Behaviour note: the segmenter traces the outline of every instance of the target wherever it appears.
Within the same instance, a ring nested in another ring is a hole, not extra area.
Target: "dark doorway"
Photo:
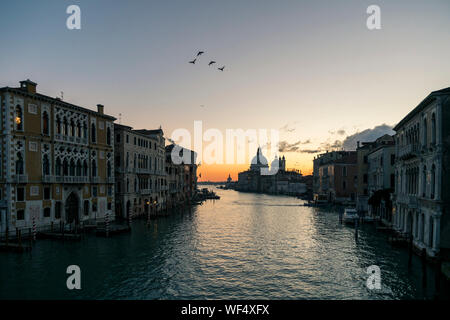
[[[71,223],[75,222],[75,224],[79,224],[79,203],[78,198],[75,193],[71,193],[66,200],[65,207],[66,221],[71,224]]]

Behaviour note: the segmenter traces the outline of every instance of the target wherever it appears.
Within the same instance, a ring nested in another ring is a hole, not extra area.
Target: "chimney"
[[[360,141],[357,141],[357,148],[360,148]]]
[[[100,114],[104,114],[104,106],[101,104],[97,104],[97,112]]]
[[[33,82],[29,79],[22,81],[20,81],[20,88],[25,91],[32,94],[36,93],[36,91],[37,83]]]

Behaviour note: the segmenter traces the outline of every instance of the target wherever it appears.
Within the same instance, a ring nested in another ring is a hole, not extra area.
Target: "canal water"
[[[114,236],[108,239],[88,235],[80,242],[64,242],[56,240],[39,240],[29,254],[0,253],[0,299],[431,299],[435,298],[435,273],[433,266],[426,266],[425,277],[420,259],[415,255],[409,268],[407,250],[390,247],[385,234],[375,231],[374,225],[362,225],[356,242],[353,228],[340,224],[337,212],[330,209],[303,207],[300,200],[292,197],[242,193],[229,190],[216,190],[221,197],[218,201],[208,201],[201,206],[152,221],[148,228],[144,220],[133,221],[132,233]],[[70,265],[78,265],[81,269],[81,290],[68,291],[66,268]],[[371,290],[366,287],[367,267],[377,264],[381,271],[381,290]],[[448,290],[442,282],[440,288],[441,298],[448,299]]]

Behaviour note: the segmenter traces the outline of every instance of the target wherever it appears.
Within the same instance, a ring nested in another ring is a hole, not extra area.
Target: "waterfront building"
[[[340,203],[351,202],[356,202],[357,172],[357,155],[356,151],[331,151],[318,156],[314,159],[313,180],[314,200],[326,200],[330,202],[336,202]]]
[[[0,167],[0,231],[29,228],[35,223],[39,231],[56,224],[64,223],[74,227],[83,222],[104,218],[105,214],[114,212],[114,146],[113,139],[114,129],[113,122],[115,118],[104,113],[104,106],[99,104],[96,111],[36,92],[37,84],[29,80],[20,81],[20,87],[16,88],[5,87],[0,89],[1,122]]]
[[[238,173],[238,180],[234,187],[236,190],[243,191],[268,193],[277,194],[287,194],[298,195],[306,192],[306,186],[303,180],[300,171],[296,170],[286,170],[286,160],[285,156],[278,158],[276,155],[269,168],[267,159],[264,156],[260,148],[258,148],[256,154],[253,158],[249,170]]]
[[[178,154],[181,161],[174,161],[172,157],[172,153],[176,144],[172,144],[165,147],[166,161],[166,171],[169,190],[168,203],[169,207],[174,207],[191,201],[197,190],[197,168],[196,159],[197,155],[194,151],[178,146],[180,149]],[[185,161],[183,155],[187,154],[189,155],[189,161]]]
[[[166,199],[168,192],[165,167],[165,141],[162,129],[152,130],[135,130],[131,127],[119,124],[115,124],[115,165],[116,187],[116,217],[127,218],[130,213],[136,216],[149,214],[153,215],[166,208]]]
[[[393,137],[386,134],[371,142],[358,142],[357,149],[357,169],[358,173],[357,184],[357,209],[359,213],[364,215],[367,213],[371,216],[380,218],[383,223],[391,226],[392,220],[392,206],[391,195],[394,190],[395,184],[394,168],[395,156],[395,142]]]
[[[358,140],[356,149],[357,155],[357,173],[356,208],[359,214],[364,215],[368,212],[368,202],[369,198],[368,181],[368,154],[371,150],[374,142],[364,142],[360,143]]]
[[[379,138],[371,145],[372,149],[367,155],[368,162],[367,171],[369,200],[368,198],[369,216],[377,217],[385,224],[390,226],[392,223],[392,205],[391,196],[395,188],[395,176],[394,172],[395,154],[395,145],[394,138],[387,134]]]
[[[450,124],[450,87],[431,93],[395,126],[396,158],[395,171],[396,183],[394,201],[395,208],[394,219],[394,226],[397,231],[412,237],[414,247],[420,251],[425,250],[428,256],[434,257],[439,254],[448,257],[450,249],[450,176]]]

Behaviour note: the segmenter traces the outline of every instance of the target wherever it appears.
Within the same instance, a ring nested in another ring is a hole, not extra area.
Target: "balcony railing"
[[[51,183],[55,182],[55,177],[51,175],[44,175],[42,178],[43,183]]]
[[[398,154],[399,158],[404,159],[410,158],[416,156],[419,149],[419,146],[416,144],[409,144],[405,146],[399,148]]]
[[[100,183],[101,181],[100,177],[91,177],[91,183]]]
[[[28,175],[24,174],[16,174],[14,179],[13,179],[15,183],[28,183]]]

